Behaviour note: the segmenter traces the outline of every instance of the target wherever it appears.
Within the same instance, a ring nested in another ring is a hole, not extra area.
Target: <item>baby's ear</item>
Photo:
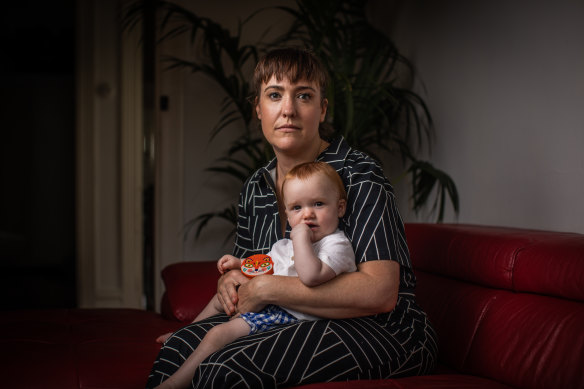
[[[343,217],[346,211],[346,200],[342,199],[339,199],[338,206],[338,216],[339,218]]]

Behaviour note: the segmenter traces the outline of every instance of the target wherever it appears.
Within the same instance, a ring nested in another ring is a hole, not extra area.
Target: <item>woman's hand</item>
[[[238,292],[238,300],[236,309],[238,313],[257,312],[261,311],[267,304],[267,302],[262,294],[273,286],[272,283],[278,281],[281,277],[269,275],[261,275],[255,277],[239,287]]]
[[[227,272],[220,277],[218,281],[217,294],[218,299],[227,315],[231,316],[236,313],[236,306],[238,302],[238,287],[250,281],[239,271],[234,270]]]

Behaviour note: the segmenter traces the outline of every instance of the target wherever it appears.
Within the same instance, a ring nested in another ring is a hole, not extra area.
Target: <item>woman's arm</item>
[[[347,318],[372,315],[393,310],[397,301],[399,282],[399,265],[396,261],[384,260],[370,261],[358,264],[358,272],[344,273],[327,282],[315,287],[306,287],[297,277],[259,276],[239,288],[239,299],[237,305],[237,313],[257,311],[267,304],[273,304],[325,318]]]
[[[233,253],[233,256],[237,258],[244,258],[259,252],[254,250],[253,240],[250,234],[250,218],[246,209],[253,206],[246,203],[245,199],[253,198],[253,191],[249,184],[251,177],[245,184],[239,196],[238,208],[237,213],[238,217],[237,222],[237,228]],[[217,297],[226,314],[230,316],[236,314],[236,306],[238,299],[237,288],[242,284],[247,282],[248,278],[243,275],[241,271],[226,271],[219,279],[217,286]]]

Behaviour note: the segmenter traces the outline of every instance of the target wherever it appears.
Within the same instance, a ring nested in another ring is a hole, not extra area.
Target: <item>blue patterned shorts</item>
[[[243,313],[240,317],[246,321],[250,327],[250,334],[266,331],[276,326],[280,325],[291,324],[299,321],[297,318],[278,306],[274,305],[268,305],[261,311],[257,313],[253,312]]]

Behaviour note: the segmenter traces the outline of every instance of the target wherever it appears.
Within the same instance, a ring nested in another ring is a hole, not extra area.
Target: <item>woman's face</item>
[[[265,137],[272,146],[277,154],[281,153],[293,156],[312,148],[320,143],[319,132],[319,123],[324,122],[328,101],[321,98],[319,86],[315,83],[304,81],[292,83],[286,78],[278,81],[274,75],[268,82],[262,84],[256,108],[257,115],[261,122],[262,130]]]

